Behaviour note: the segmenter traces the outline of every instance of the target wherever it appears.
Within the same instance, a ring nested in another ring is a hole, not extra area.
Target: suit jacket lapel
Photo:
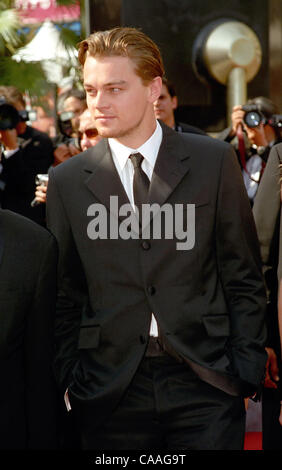
[[[128,197],[115,167],[107,140],[103,140],[95,147],[95,151],[91,148],[88,155],[86,155],[86,163],[83,170],[89,175],[85,181],[85,183],[89,189],[101,203],[107,207],[111,213],[117,217],[119,217],[119,209],[121,205],[130,204]],[[111,196],[118,196],[118,205],[111,204]]]
[[[158,203],[160,207],[164,204],[185,175],[189,170],[189,156],[180,135],[162,123],[161,124],[163,131],[163,137],[159,152],[154,169],[149,190],[148,204]],[[158,215],[156,211],[154,215]]]
[[[184,176],[189,170],[189,156],[180,135],[168,127],[161,123],[163,131],[163,137],[159,152],[154,169],[148,195],[148,203],[151,204],[157,203],[160,207],[164,204]],[[131,204],[115,167],[107,140],[103,140],[96,146],[87,151],[84,169],[87,175],[85,183],[89,189],[101,203],[107,207],[111,213],[122,220],[125,219],[118,214],[120,206],[126,204]],[[111,196],[118,196],[118,205],[111,204]],[[153,216],[151,213],[151,218],[144,224],[143,229],[149,223]],[[157,215],[158,211],[153,214]]]

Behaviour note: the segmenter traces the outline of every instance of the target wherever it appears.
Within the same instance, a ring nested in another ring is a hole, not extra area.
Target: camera
[[[282,126],[282,115],[276,114],[274,114],[267,118],[260,110],[258,106],[254,104],[248,104],[241,107],[245,111],[244,120],[248,127],[253,128],[258,126],[262,123],[264,124],[268,124],[275,128],[281,128]]]
[[[74,116],[74,113],[70,111],[64,111],[60,113],[58,117],[58,126],[60,131],[63,135],[68,137],[72,135],[73,131],[73,128],[71,120]]]
[[[37,174],[36,177],[35,182],[36,186],[42,185],[47,186],[48,184],[48,180],[49,178],[48,174]]]
[[[272,115],[268,122],[272,127],[278,128],[282,128],[282,115],[274,114],[276,115]]]
[[[262,123],[264,124],[268,123],[266,118],[260,110],[257,105],[253,104],[249,104],[251,105],[246,105],[242,106],[242,108],[245,112],[244,119],[244,121],[248,127],[253,128],[258,126]]]
[[[35,180],[36,187],[40,185],[48,187],[48,182],[49,178],[48,174],[37,174]],[[35,197],[31,202],[31,207],[35,207],[39,205],[41,203],[37,201]]]
[[[0,130],[14,129],[20,121],[36,120],[36,111],[32,110],[33,111],[22,110],[18,111],[14,106],[7,102],[5,96],[0,96]]]

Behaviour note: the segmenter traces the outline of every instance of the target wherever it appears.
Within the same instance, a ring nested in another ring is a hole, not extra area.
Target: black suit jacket
[[[175,129],[176,131],[181,132],[193,133],[194,134],[207,135],[206,132],[199,128],[185,123],[180,122],[176,122]]]
[[[129,202],[114,165],[106,140],[50,171],[47,199],[47,222],[59,242],[59,291],[56,320],[56,372],[63,391],[69,386],[71,403],[77,402],[81,408],[80,417],[87,420],[91,408],[97,424],[108,414],[121,397],[137,369],[146,349],[152,311],[168,342],[186,359],[207,372],[206,380],[224,389],[228,381],[246,381],[256,388],[263,376],[266,356],[264,350],[265,331],[264,326],[265,296],[257,238],[250,207],[235,154],[230,145],[206,136],[178,133],[162,125],[164,132],[149,191],[149,202],[160,204],[195,204],[196,220],[195,247],[187,251],[176,250],[176,239],[149,240],[145,245],[138,239],[92,239],[88,237],[89,224],[93,218],[93,203],[105,205],[108,224],[111,215],[116,220],[115,212],[110,203],[110,195],[118,196],[120,205]]]
[[[35,180],[37,174],[46,174],[53,163],[53,145],[51,140],[48,135],[34,128],[27,126],[25,133],[19,136],[20,146],[19,150],[7,159],[3,156],[1,162],[3,168],[0,177],[1,182],[0,197],[0,204],[2,208],[10,210],[20,214],[44,226],[46,225],[45,209],[45,205],[41,204],[31,208],[31,203],[35,196],[35,191],[36,187]]]
[[[282,225],[280,180],[282,173],[280,166],[282,163],[282,142],[272,147],[258,190],[254,203],[253,210],[260,246],[265,278],[268,292],[267,324],[268,328],[268,336],[267,345],[275,349],[277,356],[280,357],[281,351],[278,322],[277,309],[278,280],[282,279]]]
[[[1,377],[0,396],[0,449],[51,449],[57,446],[56,427],[56,390],[52,367],[53,362],[53,335],[56,294],[56,267],[57,253],[55,240],[47,231],[28,219],[7,210],[0,210],[0,373]]]

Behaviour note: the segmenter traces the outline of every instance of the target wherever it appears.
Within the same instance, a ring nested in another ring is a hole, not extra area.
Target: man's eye
[[[87,89],[86,92],[88,95],[93,96],[97,93],[96,92],[94,89]]]
[[[110,91],[112,93],[117,93],[122,89],[115,87],[113,88],[111,88]]]

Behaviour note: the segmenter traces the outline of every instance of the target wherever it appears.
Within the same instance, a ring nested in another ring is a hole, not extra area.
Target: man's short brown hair
[[[111,30],[95,32],[79,44],[78,56],[80,64],[83,66],[88,55],[93,57],[98,56],[120,56],[127,57],[135,63],[136,69],[136,73],[142,80],[145,85],[150,82],[157,76],[163,77],[164,69],[162,58],[158,46],[146,35],[141,31],[135,28],[125,27],[117,27]]]
[[[14,86],[0,86],[0,96],[4,96],[7,102],[15,106],[17,103],[21,103],[25,108],[25,101],[22,93]]]

